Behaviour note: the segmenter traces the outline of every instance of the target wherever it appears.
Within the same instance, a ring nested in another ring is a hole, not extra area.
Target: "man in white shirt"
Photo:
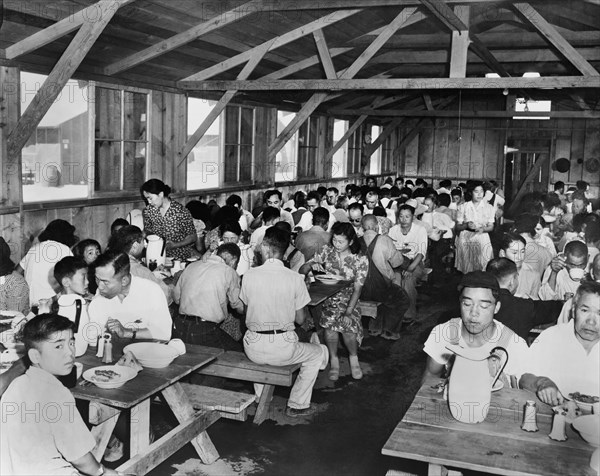
[[[539,291],[539,295],[542,300],[567,300],[575,294],[584,276],[588,261],[588,250],[586,244],[579,241],[573,241],[568,243],[565,247],[564,255],[557,255],[552,261],[550,265],[544,274],[542,281],[542,285]]]
[[[336,205],[339,195],[339,190],[335,187],[328,188],[325,197],[326,201],[327,202],[321,205],[328,210],[331,215],[336,211]]]
[[[530,347],[530,359],[528,360],[527,371],[520,380],[521,387],[535,393],[540,400],[550,405],[562,404],[564,397],[576,392],[593,396],[600,396],[600,356],[599,352],[600,330],[600,283],[589,281],[579,286],[574,299],[575,306],[574,319],[565,324],[556,325],[543,331]]]
[[[451,253],[453,234],[455,223],[448,214],[438,211],[438,196],[429,196],[425,198],[424,203],[428,210],[422,216],[421,222],[425,225],[430,239],[431,251],[431,266],[434,273],[429,277],[444,279],[444,271],[448,267],[445,261],[447,256]]]
[[[356,202],[349,205],[348,209],[348,213],[349,221],[352,225],[358,237],[363,236],[362,220],[364,213],[364,208],[362,204]]]
[[[134,338],[167,340],[171,339],[172,322],[165,295],[157,284],[151,281],[131,275],[129,258],[127,254],[121,252],[109,250],[100,256],[95,263],[98,292],[90,304],[88,311],[91,322],[97,322],[100,329],[107,329],[121,338],[136,339]]]
[[[294,221],[291,213],[287,211],[282,209],[283,200],[282,199],[282,193],[278,190],[274,189],[272,190],[267,190],[264,194],[264,203],[266,207],[272,207],[276,208],[280,210],[280,214],[281,220],[289,223],[292,228],[294,227]],[[262,211],[252,222],[250,226],[251,229],[255,229],[261,226],[262,221]]]
[[[280,214],[281,210],[275,207],[268,207],[261,213],[262,219],[262,226],[256,229],[252,234],[250,240],[250,245],[253,250],[261,243],[267,229],[274,225],[276,223],[280,221]]]

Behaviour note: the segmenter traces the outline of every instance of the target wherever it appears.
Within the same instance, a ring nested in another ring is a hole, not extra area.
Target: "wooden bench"
[[[181,383],[182,386],[192,405],[195,410],[214,410],[219,412],[221,417],[241,421],[245,421],[247,417],[247,409],[255,400],[254,394],[249,394],[211,387],[186,383]]]
[[[231,351],[227,351],[218,356],[216,360],[198,370],[201,375],[208,375],[241,380],[264,385],[258,404],[253,422],[258,425],[267,419],[269,407],[271,402],[275,386],[285,386],[290,387],[293,383],[293,374],[300,368],[301,364],[297,364],[284,366],[274,366],[257,364],[249,360],[244,353]]]

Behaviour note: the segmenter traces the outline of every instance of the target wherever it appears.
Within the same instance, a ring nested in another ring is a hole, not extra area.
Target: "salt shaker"
[[[104,355],[102,359],[102,363],[109,364],[113,362],[112,353],[112,335],[111,337],[110,335],[105,337],[104,342]]]
[[[566,441],[568,438],[566,434],[566,416],[567,412],[560,406],[553,408],[554,415],[553,420],[551,432],[548,438],[558,441]]]
[[[524,415],[523,422],[521,426],[522,430],[530,432],[538,432],[537,420],[537,409],[535,401],[527,400],[526,402]]]
[[[96,357],[100,358],[102,359],[104,355],[104,348],[105,340],[103,335],[99,335],[98,337],[97,352]]]

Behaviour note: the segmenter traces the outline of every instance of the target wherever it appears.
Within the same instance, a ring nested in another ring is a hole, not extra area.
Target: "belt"
[[[270,335],[277,334],[282,334],[291,331],[280,329],[274,329],[276,330],[257,331],[250,331],[260,334],[266,334]]]
[[[201,316],[183,314],[179,314],[179,317],[185,320],[187,319],[191,319],[216,326],[220,324],[215,322],[206,320],[200,317]]]

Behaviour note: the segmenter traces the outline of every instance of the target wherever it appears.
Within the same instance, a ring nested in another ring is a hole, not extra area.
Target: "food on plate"
[[[600,397],[596,396],[590,396],[585,394],[581,394],[580,392],[569,393],[569,398],[577,402],[589,404],[592,404],[600,401]]]
[[[91,378],[96,381],[103,382],[108,382],[113,381],[121,377],[119,373],[112,370],[108,370],[94,370],[94,374]]]

